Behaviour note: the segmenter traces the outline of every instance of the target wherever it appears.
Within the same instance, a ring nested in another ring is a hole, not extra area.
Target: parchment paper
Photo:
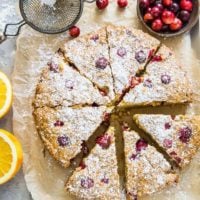
[[[43,146],[36,132],[32,115],[32,108],[31,104],[41,69],[51,56],[63,42],[69,39],[67,33],[56,35],[46,35],[38,33],[28,27],[24,27],[18,39],[15,66],[12,79],[14,92],[13,117],[13,126],[14,132],[20,140],[23,146],[24,154],[24,160],[23,169],[25,178],[28,188],[32,195],[33,199],[38,200],[65,200],[70,198],[64,190],[64,184],[69,170],[64,169],[57,164],[48,154],[44,157],[43,150]],[[82,17],[78,24],[81,30],[81,34],[88,32],[110,23],[118,25],[127,25],[137,28],[141,28],[136,15],[136,1],[130,0],[127,10],[119,10],[116,1],[111,1],[109,7],[104,11],[97,11],[95,4],[89,4],[85,3],[85,5]],[[178,185],[170,188],[158,194],[154,195],[147,199],[178,200],[196,200],[200,199],[200,152],[188,168],[181,173],[181,179]],[[169,39],[164,41],[169,47],[173,48],[182,63],[190,74],[191,80],[193,80],[197,86],[200,73],[200,67],[199,62],[193,55],[189,34],[173,39]],[[184,112],[200,114],[200,108],[198,102],[189,106]],[[173,107],[174,111],[177,111],[176,107]],[[198,94],[198,87],[195,92]]]

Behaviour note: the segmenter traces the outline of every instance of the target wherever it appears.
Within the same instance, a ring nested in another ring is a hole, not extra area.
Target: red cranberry
[[[165,32],[169,30],[169,26],[170,25],[164,24],[162,28],[162,31]]]
[[[164,147],[167,148],[171,148],[172,146],[172,140],[168,139],[164,139],[163,144]]]
[[[121,8],[125,8],[128,4],[128,0],[118,0],[117,2],[119,7]]]
[[[152,24],[151,27],[154,31],[160,31],[162,28],[163,24],[161,20],[159,19],[155,19]]]
[[[166,10],[164,12],[163,10],[162,17],[162,21],[166,24],[171,24],[174,20],[175,16],[173,12]]]
[[[149,0],[140,0],[139,3],[140,8],[143,12],[145,10],[149,7],[150,3]]]
[[[136,159],[138,155],[137,154],[133,154],[130,156],[130,160],[135,160]]]
[[[161,76],[161,80],[163,84],[169,84],[171,81],[171,77],[168,75],[166,74]]]
[[[152,81],[150,79],[146,79],[143,84],[145,88],[146,87],[151,88],[153,87]]]
[[[143,139],[139,139],[136,143],[136,151],[139,152],[146,149],[148,145],[147,141],[146,141]]]
[[[155,2],[155,0],[149,0],[150,4],[154,4]]]
[[[154,6],[151,11],[151,13],[154,18],[158,18],[161,14],[162,10],[160,10],[160,9],[158,6]]]
[[[88,177],[87,177],[83,179],[81,179],[81,186],[86,189],[88,189],[94,186],[94,180]]]
[[[182,21],[178,18],[175,18],[173,22],[170,24],[170,28],[172,31],[176,31],[181,29],[183,24],[182,25]]]
[[[79,165],[79,166],[81,169],[85,169],[86,167],[85,163],[82,161],[81,161]]]
[[[141,83],[143,80],[141,77],[132,77],[130,83],[130,87],[133,88]]]
[[[146,13],[151,13],[152,8],[150,7],[149,6],[146,10]]]
[[[185,128],[181,128],[179,131],[179,139],[184,143],[188,143],[192,135],[192,132],[191,128],[187,127],[183,127]]]
[[[81,150],[83,153],[83,155],[88,155],[89,151],[89,149],[85,141],[83,141],[81,145],[82,146]]]
[[[162,12],[164,8],[162,4],[160,2],[156,2],[155,5],[156,6],[160,9],[161,13]]]
[[[109,2],[108,0],[96,0],[96,4],[98,8],[98,9],[102,10],[106,8],[108,6]]]
[[[108,64],[108,60],[104,57],[100,57],[96,62],[95,64],[97,68],[101,69],[105,69],[109,63]]]
[[[145,62],[146,60],[146,56],[143,50],[139,50],[141,51],[137,51],[135,54],[135,58],[140,64]]]
[[[163,60],[161,55],[154,55],[151,61],[152,62],[159,62]]]
[[[54,124],[55,127],[60,127],[64,126],[64,122],[59,120],[57,120]]]
[[[153,20],[154,18],[151,13],[146,13],[143,18],[145,22],[149,22]]]
[[[178,12],[180,8],[178,3],[174,2],[173,2],[171,6],[170,5],[169,10],[173,12],[173,13],[177,13]]]
[[[105,177],[101,179],[101,183],[102,182],[106,184],[110,183],[109,182],[109,179]]]
[[[69,33],[71,37],[78,37],[80,34],[80,30],[77,26],[73,26],[69,29]]]
[[[121,57],[124,57],[127,53],[125,48],[124,47],[120,47],[117,51],[117,55]]]
[[[70,141],[68,137],[63,135],[64,136],[58,136],[57,140],[59,145],[59,146],[64,147],[70,144]]]
[[[191,12],[193,8],[193,5],[191,1],[189,0],[181,0],[180,3],[180,5],[181,9],[186,10]]]
[[[184,22],[188,22],[190,18],[190,13],[188,11],[184,10],[182,10],[179,14],[179,18]]]
[[[168,121],[167,124],[166,122],[164,126],[166,130],[171,128],[171,125]]]
[[[54,72],[55,73],[59,72],[59,68],[58,64],[57,64],[53,62],[48,62],[47,65],[49,66],[49,70]]]
[[[162,4],[165,6],[171,6],[173,2],[173,0],[162,0]]]
[[[100,145],[103,149],[105,149],[109,148],[109,147],[111,143],[111,136],[107,135],[109,134],[105,134],[101,136],[96,139],[96,143]]]

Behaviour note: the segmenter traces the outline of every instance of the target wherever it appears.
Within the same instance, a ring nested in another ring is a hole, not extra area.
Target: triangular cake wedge
[[[79,199],[84,199],[107,200],[120,200],[120,185],[118,172],[115,141],[114,131],[114,127],[109,127],[106,133],[98,138],[97,138],[95,147],[91,151],[88,157],[83,160],[80,166],[73,173],[73,174],[68,181],[66,185],[66,190],[71,194]]]
[[[180,66],[177,61],[174,54],[170,49],[163,45],[147,66],[146,71],[143,78],[137,80],[137,77],[133,83],[132,88],[125,96],[120,104],[122,106],[141,106],[150,105],[154,106],[159,105],[163,103],[168,104],[187,103],[192,101],[192,93],[189,81],[187,76],[184,70]]]
[[[54,107],[60,105],[66,106],[83,105],[106,105],[110,101],[108,97],[103,96],[100,92],[89,80],[82,76],[66,62],[62,54],[63,53],[56,53],[52,59],[48,64],[43,71],[37,86],[34,104],[35,107],[41,107],[45,106]]]
[[[112,101],[115,96],[113,86],[113,79],[109,61],[109,50],[107,42],[106,33],[106,28],[101,29],[96,31],[67,42],[64,46],[65,55],[66,59],[78,69],[80,73],[89,79],[94,83],[101,89],[104,94],[109,96]]]
[[[157,143],[160,147],[164,149],[167,153],[180,167],[184,167],[185,165],[189,164],[191,160],[194,156],[198,149],[200,145],[200,116],[178,115],[174,117],[169,115],[151,115],[139,114],[134,116],[134,118],[139,127],[151,136]]]
[[[177,182],[178,177],[171,169],[171,167],[167,160],[164,158],[162,154],[157,151],[154,147],[150,145],[135,132],[136,131],[125,130],[123,133],[125,148],[125,156],[126,178],[126,186],[127,198],[131,200],[133,199],[135,200],[139,197],[143,197],[159,191],[176,182]]]
[[[128,87],[131,81],[131,78],[135,76],[139,71],[144,69],[145,66],[151,57],[160,45],[160,41],[143,32],[140,30],[129,27],[117,26],[111,26],[113,25],[107,27],[108,40],[110,51],[110,62],[114,79],[114,85],[115,91],[117,95],[121,95],[123,93],[124,89]]]
[[[48,107],[38,108],[34,110],[34,116],[37,130],[45,146],[49,151],[54,158],[60,162],[64,167],[68,167],[71,159],[75,157],[81,150],[83,142],[88,140],[90,136],[92,136],[96,129],[100,126],[103,121],[107,119],[109,113],[111,112],[112,108],[107,108],[102,106],[100,107],[86,107],[78,108],[62,107],[50,108]]]

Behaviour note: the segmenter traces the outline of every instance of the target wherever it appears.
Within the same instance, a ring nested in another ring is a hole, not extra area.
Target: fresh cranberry
[[[153,87],[152,81],[150,79],[146,79],[143,84],[145,88],[146,87],[151,88]]]
[[[161,80],[163,84],[169,84],[171,81],[171,77],[168,75],[166,74],[161,76]]]
[[[190,18],[190,13],[188,11],[184,10],[182,10],[179,14],[179,18],[184,22],[188,22]]]
[[[151,13],[154,18],[158,18],[161,14],[162,10],[157,6],[154,6],[151,11]]]
[[[162,0],[162,4],[165,6],[167,6],[167,7],[172,5],[173,1],[174,0]]]
[[[170,28],[172,31],[176,31],[181,29],[183,24],[182,25],[182,21],[178,18],[175,18],[173,22],[170,24]]]
[[[81,169],[85,169],[86,167],[85,163],[82,161],[81,161],[79,165],[79,166]]]
[[[141,77],[132,77],[130,83],[130,87],[133,88],[141,83],[143,80]]]
[[[152,62],[159,62],[163,60],[161,55],[154,55],[151,61]]]
[[[58,136],[57,140],[59,145],[59,146],[64,147],[70,144],[70,141],[68,137],[63,135],[64,136]]]
[[[157,2],[156,1],[155,6],[159,8],[161,12],[162,12],[164,8],[162,4],[163,3]]]
[[[80,30],[77,26],[73,26],[69,29],[69,33],[71,37],[78,37],[80,34]]]
[[[189,0],[181,0],[180,3],[180,5],[181,9],[186,10],[191,12],[193,8],[193,5],[191,1]]]
[[[57,120],[54,124],[55,127],[60,127],[64,126],[64,122],[59,120]]]
[[[94,186],[94,180],[88,177],[81,179],[81,186],[86,189],[88,189]]]
[[[146,60],[146,56],[143,50],[139,50],[141,51],[137,51],[135,54],[135,58],[140,64],[145,62]]]
[[[83,141],[81,145],[82,146],[81,150],[83,153],[83,155],[88,155],[89,151],[89,149],[85,141]]]
[[[136,143],[136,151],[139,152],[146,149],[148,145],[147,141],[146,141],[143,139],[139,139]]]
[[[90,39],[96,42],[99,38],[99,35],[95,34],[97,35],[93,35]]]
[[[102,182],[106,184],[110,183],[109,182],[109,179],[105,177],[101,179],[101,183]]]
[[[128,4],[128,0],[118,0],[117,2],[119,7],[121,8],[125,8]]]
[[[164,139],[163,144],[164,147],[167,148],[171,148],[172,146],[172,140],[168,139]]]
[[[154,31],[160,31],[162,29],[163,23],[160,19],[155,19],[152,24],[151,27]]]
[[[108,64],[108,60],[104,57],[100,57],[97,61],[96,59],[96,63],[95,63],[97,68],[101,69],[105,69],[109,63]]]
[[[171,125],[168,121],[167,124],[166,122],[164,126],[166,130],[171,128]]]
[[[96,0],[96,5],[98,8],[98,9],[102,10],[106,8],[108,6],[109,2],[109,0]]]
[[[150,4],[154,4],[155,2],[155,0],[149,0]]]
[[[174,2],[173,2],[171,6],[170,5],[169,10],[173,12],[173,13],[177,13],[178,12],[180,8],[178,3]]]
[[[164,24],[162,28],[162,31],[165,32],[169,30],[169,26],[170,25]]]
[[[49,70],[54,72],[55,73],[59,72],[59,68],[58,64],[57,64],[53,62],[48,62],[47,65],[49,66]]]
[[[130,160],[135,160],[136,159],[138,155],[137,154],[133,154],[130,156]]]
[[[188,143],[192,135],[192,129],[188,127],[183,127],[185,128],[181,128],[179,131],[179,139],[184,143]]]
[[[151,13],[152,8],[150,7],[149,6],[146,10],[146,13]]]
[[[139,4],[140,8],[143,12],[145,10],[149,7],[150,3],[149,0],[139,0]]]
[[[100,145],[103,149],[105,149],[109,148],[109,147],[111,143],[111,136],[107,135],[109,134],[105,134],[101,136],[96,139],[96,143]]]
[[[121,57],[124,57],[127,53],[125,48],[124,47],[120,47],[117,51],[117,55]]]
[[[65,83],[65,87],[70,90],[73,90],[74,86],[74,82],[70,80],[66,80]]]
[[[166,24],[171,24],[174,20],[175,16],[173,12],[171,11],[165,10],[164,12],[163,10],[162,17],[162,21]]]

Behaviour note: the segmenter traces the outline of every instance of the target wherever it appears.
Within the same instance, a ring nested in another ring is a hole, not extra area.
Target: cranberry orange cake
[[[160,44],[158,40],[145,33],[140,30],[119,26],[118,27],[114,26],[108,26],[107,28],[108,40],[110,52],[110,62],[113,75],[114,79],[114,88],[117,95],[121,95],[123,93],[124,89],[128,87],[131,81],[131,78],[135,76],[139,71],[144,69],[145,66],[155,51],[156,51]]]
[[[148,144],[148,142],[141,138],[135,131],[125,130],[123,133],[125,148],[124,150],[125,154],[126,179],[126,188],[127,198],[133,200],[137,199],[137,197],[142,197],[146,195],[149,195],[162,189],[169,185],[171,185],[177,181],[178,177],[171,169],[171,166],[161,153],[160,153],[152,146]]]
[[[134,118],[139,127],[147,133],[157,142],[159,146],[163,148],[172,159],[181,167],[183,167],[189,163],[199,148],[200,144],[200,116],[179,115],[174,117],[169,115],[151,115],[139,114],[134,116]]]
[[[192,98],[192,93],[189,81],[183,69],[179,65],[173,53],[170,49],[163,45],[154,56],[146,68],[146,72],[143,77],[138,80],[140,81],[134,80],[129,93],[126,94],[123,100],[120,104],[120,106],[139,106],[150,105],[154,106],[162,104],[162,103],[169,104],[186,103],[191,102]]]
[[[81,108],[59,107],[54,108],[46,107],[38,108],[34,110],[35,121],[38,132],[44,143],[46,147],[54,158],[58,160],[64,167],[68,167],[71,159],[75,157],[81,150],[83,142],[88,140],[88,139],[94,132],[104,120],[108,113],[113,109],[102,106],[100,107],[85,107]]]
[[[115,128],[111,126],[104,135],[101,136],[96,139],[96,145],[91,151],[88,157],[83,160],[78,168],[74,172],[68,181],[66,185],[66,189],[74,196],[75,196],[79,199],[112,200],[120,200],[120,185],[118,171],[117,160],[116,156],[115,135],[114,137]]]

